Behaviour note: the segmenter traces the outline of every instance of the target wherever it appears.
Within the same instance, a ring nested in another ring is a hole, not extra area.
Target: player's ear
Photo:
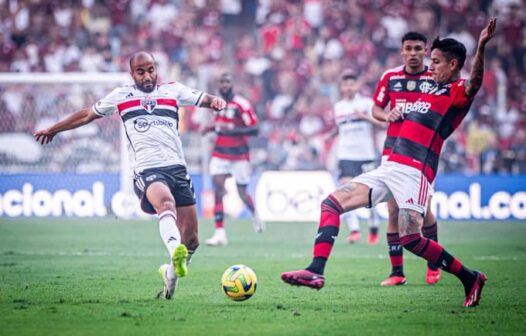
[[[449,66],[452,71],[456,70],[457,68],[458,70],[458,60],[456,58],[452,58],[449,62]]]

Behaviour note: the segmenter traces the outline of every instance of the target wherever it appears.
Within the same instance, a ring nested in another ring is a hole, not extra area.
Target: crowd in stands
[[[362,80],[362,94],[370,96],[384,70],[401,65],[400,40],[405,31],[416,30],[428,36],[428,46],[436,36],[457,38],[467,46],[468,58],[462,77],[467,76],[479,33],[491,16],[498,16],[498,35],[486,50],[486,69],[483,87],[461,127],[446,144],[440,168],[444,172],[475,173],[526,173],[526,57],[526,9],[522,0],[400,0],[308,0],[302,1],[252,0],[0,0],[0,72],[128,72],[128,57],[137,50],[150,50],[157,60],[162,81],[178,80],[190,86],[216,92],[218,75],[226,70],[234,74],[236,90],[252,102],[261,121],[261,134],[254,141],[253,160],[259,169],[317,169],[334,166],[330,142],[323,136],[333,127],[332,106],[339,97],[338,80],[344,68],[353,70]],[[25,107],[11,110],[4,86],[0,85],[0,131],[32,132],[39,114],[34,112],[19,125],[20,115],[31,113]],[[203,111],[187,111],[183,125],[189,136],[198,136],[201,124],[208,121]],[[28,107],[25,97],[21,103]]]

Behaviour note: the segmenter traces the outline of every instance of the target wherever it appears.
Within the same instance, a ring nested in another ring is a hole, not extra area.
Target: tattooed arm
[[[472,97],[477,93],[480,88],[482,84],[484,68],[484,57],[485,47],[489,40],[494,36],[496,27],[496,18],[492,18],[486,27],[481,31],[473,65],[470,76],[470,80],[466,82],[465,91],[467,96]]]

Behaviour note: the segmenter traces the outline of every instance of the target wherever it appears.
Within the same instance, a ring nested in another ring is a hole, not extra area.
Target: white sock
[[[219,236],[224,237],[226,236],[226,232],[224,228],[224,227],[222,228],[216,228],[215,231],[214,236]]]
[[[369,228],[378,228],[379,226],[379,216],[375,210],[376,209],[369,209],[370,213],[368,221]]]
[[[176,214],[172,211],[168,210],[159,214],[159,229],[161,238],[167,249],[171,259],[176,248],[181,242],[181,236],[178,228],[176,224]]]
[[[187,263],[187,265],[190,265],[193,255],[195,252],[195,250],[188,250]]]
[[[359,220],[357,215],[356,215],[354,211],[349,211],[351,212],[348,212],[343,215],[343,219],[347,222],[348,227],[351,232],[360,230],[359,224]]]

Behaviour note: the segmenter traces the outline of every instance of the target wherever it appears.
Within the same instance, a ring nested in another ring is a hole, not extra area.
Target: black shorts
[[[134,181],[134,191],[141,201],[141,209],[147,213],[155,215],[156,211],[147,199],[145,195],[148,186],[154,182],[161,182],[167,185],[175,199],[176,206],[187,206],[196,204],[195,194],[191,179],[187,172],[186,167],[179,165],[174,165],[172,166],[146,169],[141,173],[135,176]]]
[[[355,177],[364,173],[371,171],[377,167],[376,161],[372,160],[361,161],[347,160],[341,160],[338,162],[339,174],[339,179],[346,177]]]

